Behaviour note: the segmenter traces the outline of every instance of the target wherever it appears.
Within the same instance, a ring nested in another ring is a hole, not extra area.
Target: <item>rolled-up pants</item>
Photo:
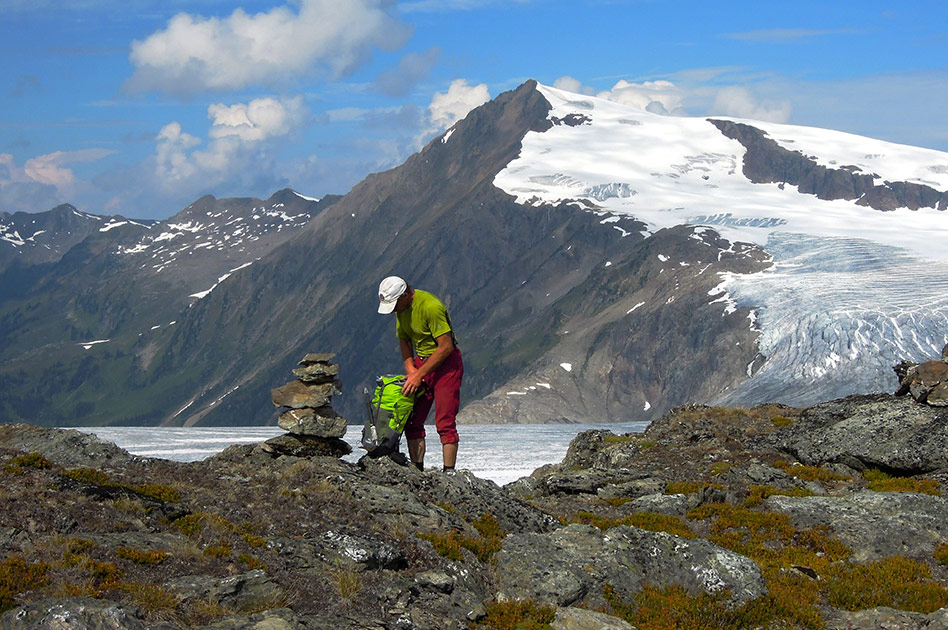
[[[406,427],[405,434],[408,440],[425,438],[424,424],[433,403],[435,408],[436,427],[442,444],[458,443],[459,439],[456,426],[456,418],[460,404],[460,389],[464,369],[460,351],[456,346],[452,353],[431,373],[423,379],[427,386],[426,390],[416,398],[412,415]],[[414,363],[415,367],[420,367],[425,360],[415,356]]]

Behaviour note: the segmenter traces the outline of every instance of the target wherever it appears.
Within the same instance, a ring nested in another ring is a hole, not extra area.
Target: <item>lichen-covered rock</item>
[[[323,456],[340,457],[351,453],[351,446],[346,442],[338,438],[327,438],[296,434],[285,434],[267,440],[262,444],[262,448],[274,455],[281,455],[299,457],[316,457]]]
[[[347,423],[345,419],[337,414],[331,407],[321,407],[316,409],[310,408],[290,409],[279,415],[278,426],[291,433],[318,437],[333,438],[343,438],[347,430]]]
[[[110,466],[123,466],[136,458],[113,443],[101,439],[92,434],[70,429],[53,429],[23,424],[0,424],[0,443],[27,453],[40,452],[48,459],[66,468],[85,467],[106,468]]]
[[[948,609],[942,609],[928,615],[885,607],[879,607],[858,611],[850,611],[831,609],[825,614],[826,630],[948,630]]]
[[[918,493],[861,491],[847,496],[833,497],[805,497],[773,496],[764,501],[767,508],[790,516],[796,528],[828,527],[834,536],[853,549],[853,560],[859,562],[873,561],[895,555],[923,558],[930,558],[938,545],[948,541],[948,500],[941,497]]]
[[[169,628],[175,628],[170,624],[146,624],[143,615],[137,607],[124,605],[113,601],[80,597],[60,597],[25,604],[4,613],[0,619],[0,630],[139,630]]]
[[[339,366],[329,362],[336,355],[330,354],[308,354],[299,363],[300,367],[293,370],[293,374],[297,376],[300,380],[307,382],[325,382],[333,380],[339,373]]]
[[[508,536],[504,541],[502,550],[497,554],[495,571],[500,592],[506,599],[530,599],[565,607],[582,600],[596,608],[602,601],[602,591],[607,582],[614,587],[616,593],[630,601],[645,583],[656,585],[678,584],[695,594],[702,591],[712,593],[727,589],[735,602],[747,601],[767,592],[764,579],[757,565],[749,559],[703,540],[690,540],[664,533],[623,526],[615,527],[603,533],[595,527],[574,524],[548,534],[525,534]]]
[[[621,619],[608,615],[585,609],[573,607],[561,607],[556,610],[555,618],[551,625],[552,630],[636,630],[633,626]]]
[[[814,406],[804,411],[797,422],[779,432],[763,438],[760,442],[791,454],[801,462],[810,465],[840,463],[857,470],[879,468],[909,475],[927,473],[948,468],[948,449],[943,448],[948,441],[948,411],[917,403],[909,397],[898,397],[886,394],[852,396]]]
[[[296,409],[305,407],[318,408],[329,405],[333,396],[341,393],[340,383],[336,380],[326,383],[307,383],[297,380],[275,389],[271,390],[271,400],[276,407],[287,407]]]

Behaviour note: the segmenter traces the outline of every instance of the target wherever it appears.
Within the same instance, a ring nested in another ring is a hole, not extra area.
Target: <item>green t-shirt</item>
[[[435,295],[415,288],[411,306],[401,313],[397,314],[396,334],[399,339],[405,339],[410,341],[419,357],[429,357],[437,347],[436,337],[450,333],[454,339],[447,311],[443,303]]]

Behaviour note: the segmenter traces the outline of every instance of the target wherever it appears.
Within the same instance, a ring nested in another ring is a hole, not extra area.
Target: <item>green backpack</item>
[[[381,457],[398,451],[401,435],[412,413],[416,396],[406,396],[401,392],[406,380],[406,375],[386,375],[378,377],[374,393],[370,399],[368,388],[364,389],[369,412],[364,425],[361,443],[371,457]]]

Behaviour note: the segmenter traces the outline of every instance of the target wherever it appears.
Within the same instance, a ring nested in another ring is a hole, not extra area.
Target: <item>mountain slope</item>
[[[8,417],[49,424],[102,423],[120,418],[135,406],[117,395],[135,372],[134,363],[147,366],[169,325],[227,278],[288,239],[335,198],[317,201],[283,190],[267,200],[204,197],[170,219],[159,222],[130,222],[118,217],[106,218],[75,212],[91,226],[77,243],[76,230],[48,237],[60,246],[49,248],[59,255],[46,255],[47,260],[28,265],[20,260],[0,275],[0,380],[0,407]],[[61,213],[61,209],[35,215],[37,224]]]
[[[126,337],[61,358],[62,340],[44,346],[24,341],[17,359],[1,366],[7,413],[28,421],[56,424],[257,424],[275,421],[268,390],[285,383],[297,360],[308,351],[336,352],[344,387],[334,406],[355,423],[362,419],[362,389],[378,374],[400,370],[393,318],[376,314],[376,286],[392,272],[442,297],[450,309],[465,361],[462,420],[486,422],[649,420],[678,404],[722,399],[741,404],[773,399],[799,404],[862,390],[888,389],[891,363],[930,356],[948,341],[948,309],[945,194],[948,184],[948,155],[834,132],[740,120],[663,117],[530,82],[476,109],[396,169],[371,175],[280,243],[272,243],[253,263],[217,283],[237,259],[181,289],[198,267],[192,261],[213,250],[188,236],[213,211],[201,200],[156,232],[128,234],[117,251],[90,237],[68,255],[97,278],[95,289],[69,293],[70,276],[47,275],[52,292],[41,286],[15,312],[24,319],[68,298],[90,305],[83,312],[99,329],[115,320]],[[151,291],[151,302],[92,263],[116,255],[172,286],[178,301],[155,305],[164,289]],[[152,307],[162,314],[156,329],[130,339]],[[63,383],[47,401],[34,384]]]

